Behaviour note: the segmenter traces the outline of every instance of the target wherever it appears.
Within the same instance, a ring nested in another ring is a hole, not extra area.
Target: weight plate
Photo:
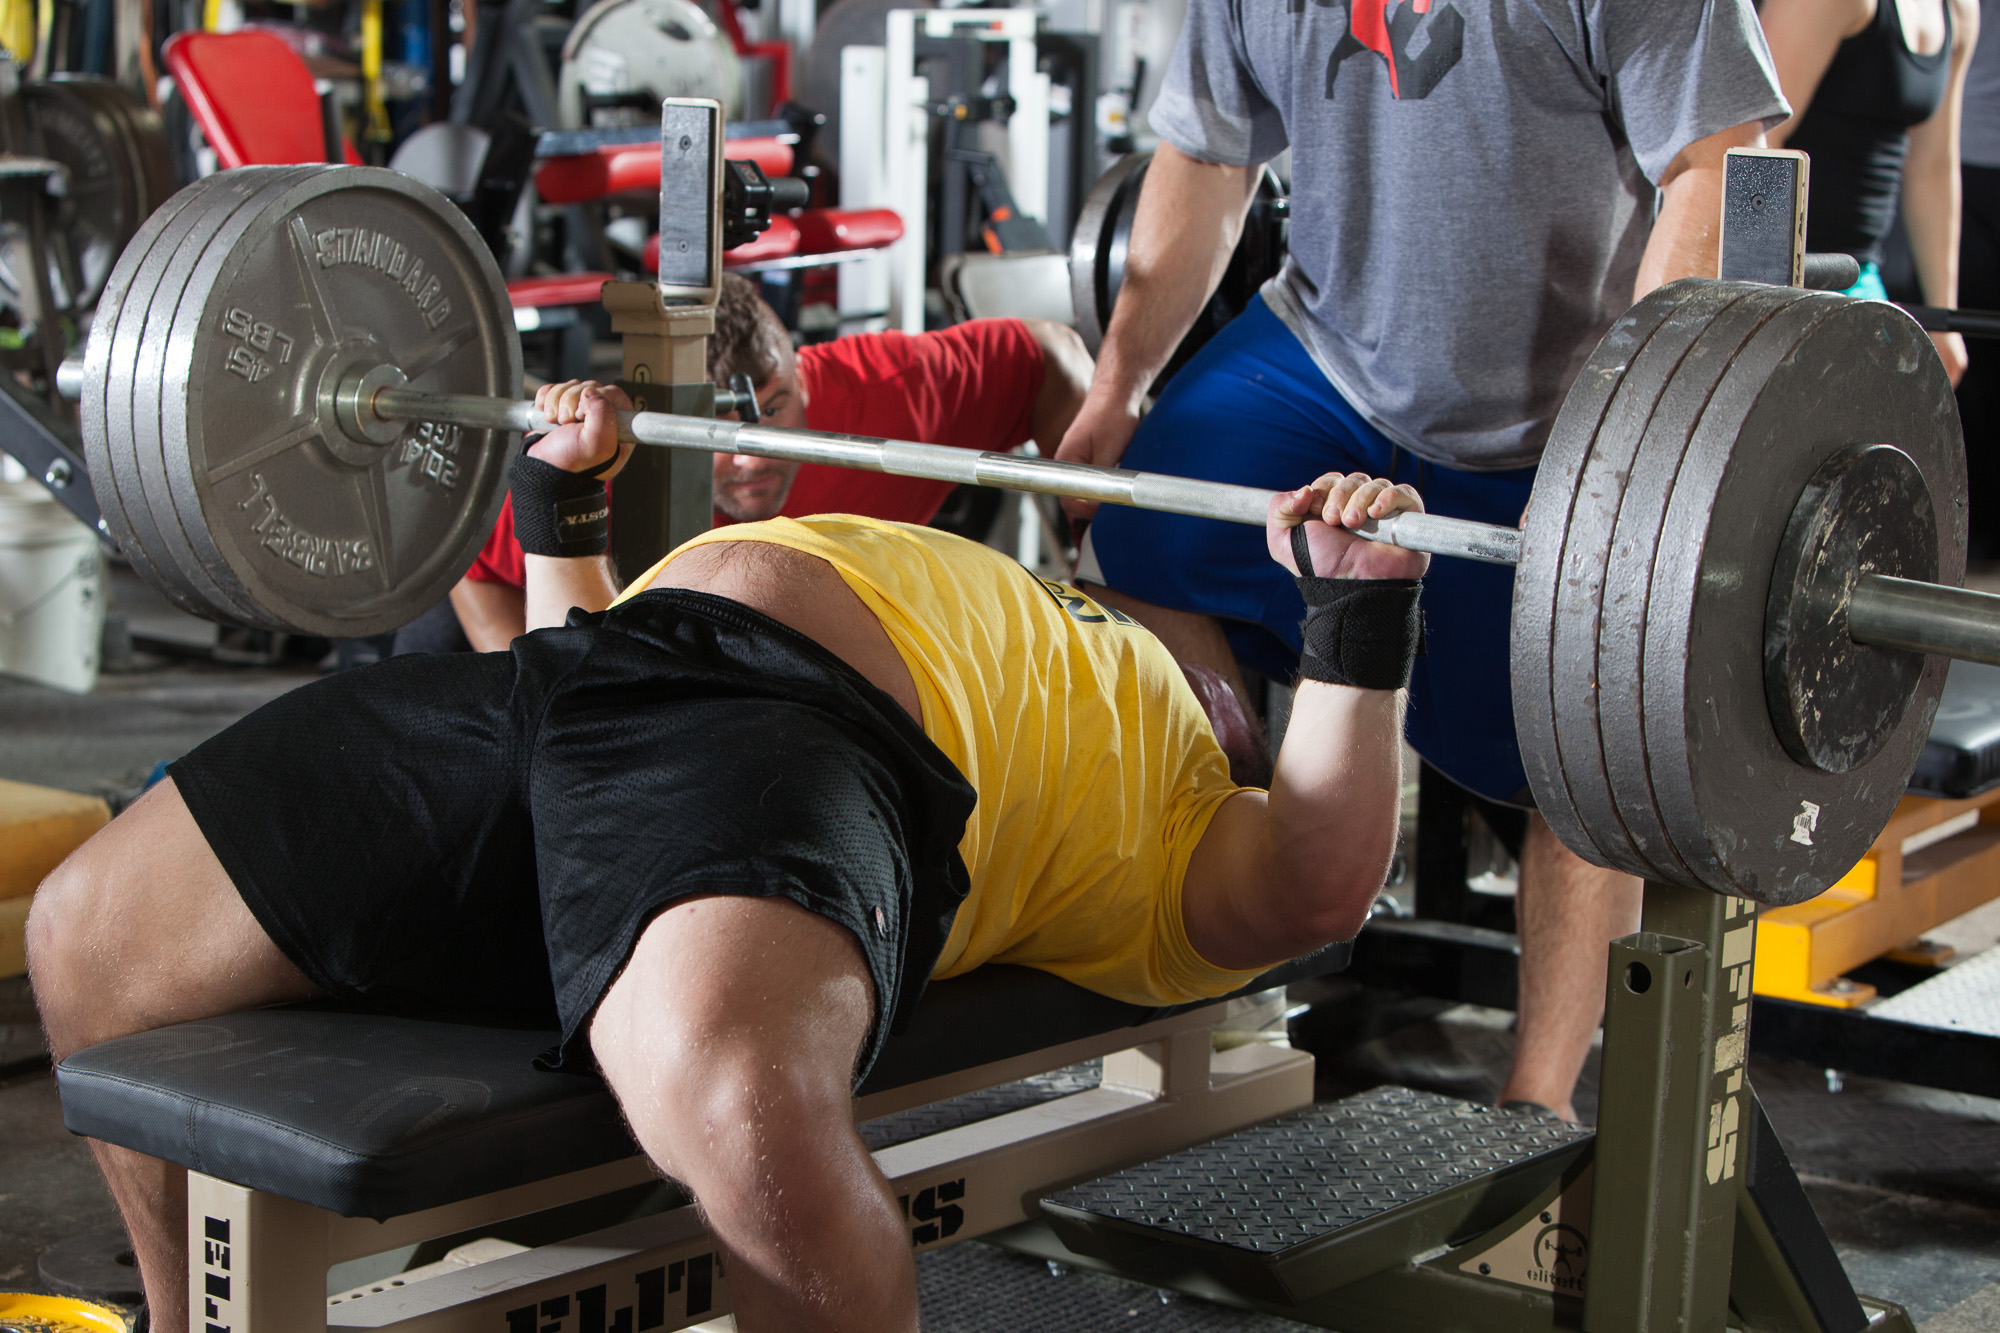
[[[1561,702],[1553,717],[1561,767],[1571,800],[1593,843],[1610,865],[1646,877],[1657,871],[1635,845],[1611,792],[1598,718],[1600,610],[1616,521],[1629,474],[1657,408],[1689,349],[1734,297],[1730,289],[1700,283],[1678,294],[1674,308],[1631,361],[1606,410],[1582,468],[1564,537],[1551,637],[1551,686],[1553,698]]]
[[[124,393],[113,397],[110,415],[115,463],[133,480],[127,494],[127,511],[138,539],[167,580],[179,583],[205,618],[257,627],[274,627],[252,604],[227,592],[193,551],[169,488],[161,450],[160,393],[171,351],[167,343],[174,314],[183,297],[190,270],[201,254],[203,240],[230,223],[243,207],[271,185],[302,176],[306,167],[253,167],[216,174],[189,187],[190,198],[153,247],[136,276],[119,321],[109,371],[114,385],[125,385]]]
[[[178,182],[159,115],[121,85],[108,80],[74,75],[57,75],[54,80],[92,101],[114,118],[135,169],[135,179],[140,182],[141,220],[177,192]]]
[[[168,386],[176,365],[171,333],[190,300],[199,300],[198,272],[209,258],[239,242],[260,217],[260,207],[292,185],[324,170],[317,165],[285,168],[258,168],[251,192],[233,202],[220,200],[193,224],[193,233],[166,261],[155,297],[147,336],[154,353],[134,367],[134,456],[163,542],[181,573],[216,606],[215,617],[235,623],[276,630],[290,627],[257,603],[213,552],[202,515],[182,502],[174,484],[181,445],[169,433],[167,423],[186,391]]]
[[[61,163],[68,171],[65,195],[50,228],[66,237],[75,282],[73,287],[54,252],[49,255],[50,278],[58,305],[69,312],[85,310],[97,299],[119,254],[143,219],[142,181],[138,178],[121,126],[91,98],[59,83],[24,84],[19,95],[43,155]]]
[[[1520,557],[1516,570],[1510,628],[1510,673],[1517,741],[1536,806],[1553,831],[1571,849],[1597,864],[1608,864],[1586,830],[1565,783],[1556,738],[1556,703],[1551,681],[1551,649],[1565,533],[1582,471],[1605,412],[1632,361],[1685,295],[1685,284],[1672,284],[1648,295],[1611,326],[1574,380],[1547,440],[1524,518]]]
[[[469,565],[490,531],[503,499],[512,437],[502,432],[413,425],[386,446],[350,438],[334,417],[334,391],[376,366],[394,366],[417,388],[443,393],[515,397],[521,392],[520,354],[505,289],[492,257],[461,213],[437,192],[399,173],[373,168],[322,167],[258,201],[203,250],[172,326],[160,399],[169,478],[187,530],[214,553],[216,573],[286,628],[335,637],[361,637],[397,627],[441,599]]]
[[[1868,444],[1834,454],[1815,472],[1788,522],[1773,575],[1767,612],[1764,663],[1767,707],[1781,744],[1796,761],[1830,772],[1846,772],[1871,757],[1892,734],[1915,695],[1925,663],[1923,654],[1856,643],[1850,634],[1847,609],[1857,580],[1875,573],[1925,582],[1935,580],[1937,543],[1932,499],[1917,464],[1893,446]]]
[[[1953,393],[1928,337],[1909,317],[1884,304],[1818,293],[1805,295],[1747,342],[1722,378],[1690,440],[1670,499],[1652,579],[1644,659],[1647,762],[1668,835],[1699,882],[1715,891],[1779,905],[1800,902],[1823,891],[1858,860],[1894,810],[1927,737],[1948,661],[1929,658],[1909,708],[1873,757],[1842,774],[1798,764],[1777,739],[1765,698],[1762,649],[1772,573],[1788,520],[1808,481],[1829,457],[1854,444],[1891,443],[1913,459],[1935,504],[1939,581],[1956,585],[1963,577],[1966,526],[1964,458]]]
[[[135,569],[147,582],[184,609],[201,613],[177,582],[170,583],[155,565],[127,512],[141,502],[134,478],[123,462],[124,441],[113,439],[114,399],[123,397],[115,418],[122,438],[130,403],[130,383],[126,377],[114,381],[111,374],[116,333],[129,290],[156,242],[183,208],[200,196],[186,192],[174,196],[148,218],[122,253],[99,299],[85,351],[84,393],[79,405],[81,432],[92,484],[107,530]],[[142,312],[150,298],[150,287],[145,298],[133,302]]]
[[[661,100],[670,97],[712,98],[722,103],[729,120],[742,116],[744,96],[742,69],[735,49],[700,5],[688,0],[599,0],[576,18],[564,40],[557,80],[558,116],[567,129],[659,124]],[[614,99],[620,106],[591,112],[593,100]]]
[[[1722,374],[1747,338],[1803,294],[1792,288],[1760,287],[1741,293],[1704,328],[1680,364],[1647,429],[1647,436],[1628,474],[1605,569],[1597,634],[1598,675],[1597,710],[1605,773],[1616,808],[1647,873],[1684,883],[1691,877],[1667,835],[1647,771],[1643,722],[1643,645],[1655,551],[1664,540],[1663,515],[1691,433]]]
[[[49,1296],[24,1293],[0,1293],[0,1329],[17,1329],[24,1333],[125,1333],[131,1326],[128,1317],[119,1310],[99,1303],[66,1296]]]
[[[1122,281],[1125,241],[1129,239],[1130,221],[1135,212],[1137,196],[1153,154],[1137,151],[1122,158],[1099,178],[1087,195],[1072,232],[1069,254],[1070,280],[1077,328],[1093,357],[1099,352],[1116,295],[1115,276]],[[1114,236],[1118,237],[1116,263],[1112,251]]]

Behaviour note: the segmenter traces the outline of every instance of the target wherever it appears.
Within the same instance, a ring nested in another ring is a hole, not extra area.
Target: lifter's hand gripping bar
[[[1273,491],[1015,454],[978,453],[937,445],[823,433],[649,412],[620,412],[620,439],[664,447],[753,455],[1085,499],[1258,526],[1265,524]],[[1858,578],[1847,608],[1849,634],[1857,642],[2000,665],[2000,595],[1867,574]],[[1433,554],[1511,565],[1520,560],[1521,530],[1419,513],[1406,513],[1366,523],[1355,535]],[[365,410],[381,421],[427,421],[523,432],[550,428],[530,403],[382,388],[373,392]]]
[[[977,452],[937,445],[764,426],[642,411],[618,413],[620,440],[656,446],[826,464],[876,472],[1093,500],[1262,527],[1275,491],[1007,453]],[[1515,564],[1519,557],[1519,530],[1418,513],[1405,513],[1364,525],[1358,535],[1400,547],[1492,563]],[[528,432],[548,430],[551,425],[528,403],[493,398],[450,396],[387,388],[373,392],[368,409],[377,419],[390,422],[441,421],[467,427]]]

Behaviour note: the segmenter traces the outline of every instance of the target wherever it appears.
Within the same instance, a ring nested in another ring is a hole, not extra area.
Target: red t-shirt
[[[899,332],[863,334],[801,348],[797,372],[807,398],[806,426],[817,431],[933,443],[982,451],[1006,451],[1027,440],[1043,370],[1043,351],[1022,322],[1014,319],[981,319],[913,337]],[[787,517],[837,512],[922,524],[932,519],[955,483],[889,475],[827,465],[801,464],[782,511]],[[514,534],[511,496],[467,578],[522,587],[525,581],[524,556]],[[713,521],[719,527],[735,521],[717,511]]]

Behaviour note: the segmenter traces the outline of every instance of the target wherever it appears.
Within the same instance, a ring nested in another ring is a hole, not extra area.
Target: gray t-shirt
[[[1787,112],[1750,0],[1365,0],[1352,12],[1337,0],[1194,0],[1150,124],[1169,142],[1198,159],[1247,166],[1293,149],[1291,257],[1263,294],[1338,389],[1390,437],[1419,456],[1462,469],[1500,470],[1534,463],[1570,381],[1608,325],[1628,306],[1662,171],[1688,143],[1744,122],[1777,123]]]

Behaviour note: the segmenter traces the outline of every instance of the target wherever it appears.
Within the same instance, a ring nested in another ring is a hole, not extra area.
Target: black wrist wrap
[[[1304,644],[1299,673],[1306,679],[1367,689],[1398,690],[1408,686],[1415,657],[1425,653],[1423,622],[1419,604],[1421,581],[1404,579],[1342,579],[1313,577],[1301,527],[1294,527],[1294,553],[1303,573],[1296,580],[1308,610],[1301,627]]]
[[[516,536],[525,554],[553,557],[599,556],[608,550],[609,504],[605,484],[595,478],[602,467],[575,474],[525,454],[516,459],[509,474]]]

